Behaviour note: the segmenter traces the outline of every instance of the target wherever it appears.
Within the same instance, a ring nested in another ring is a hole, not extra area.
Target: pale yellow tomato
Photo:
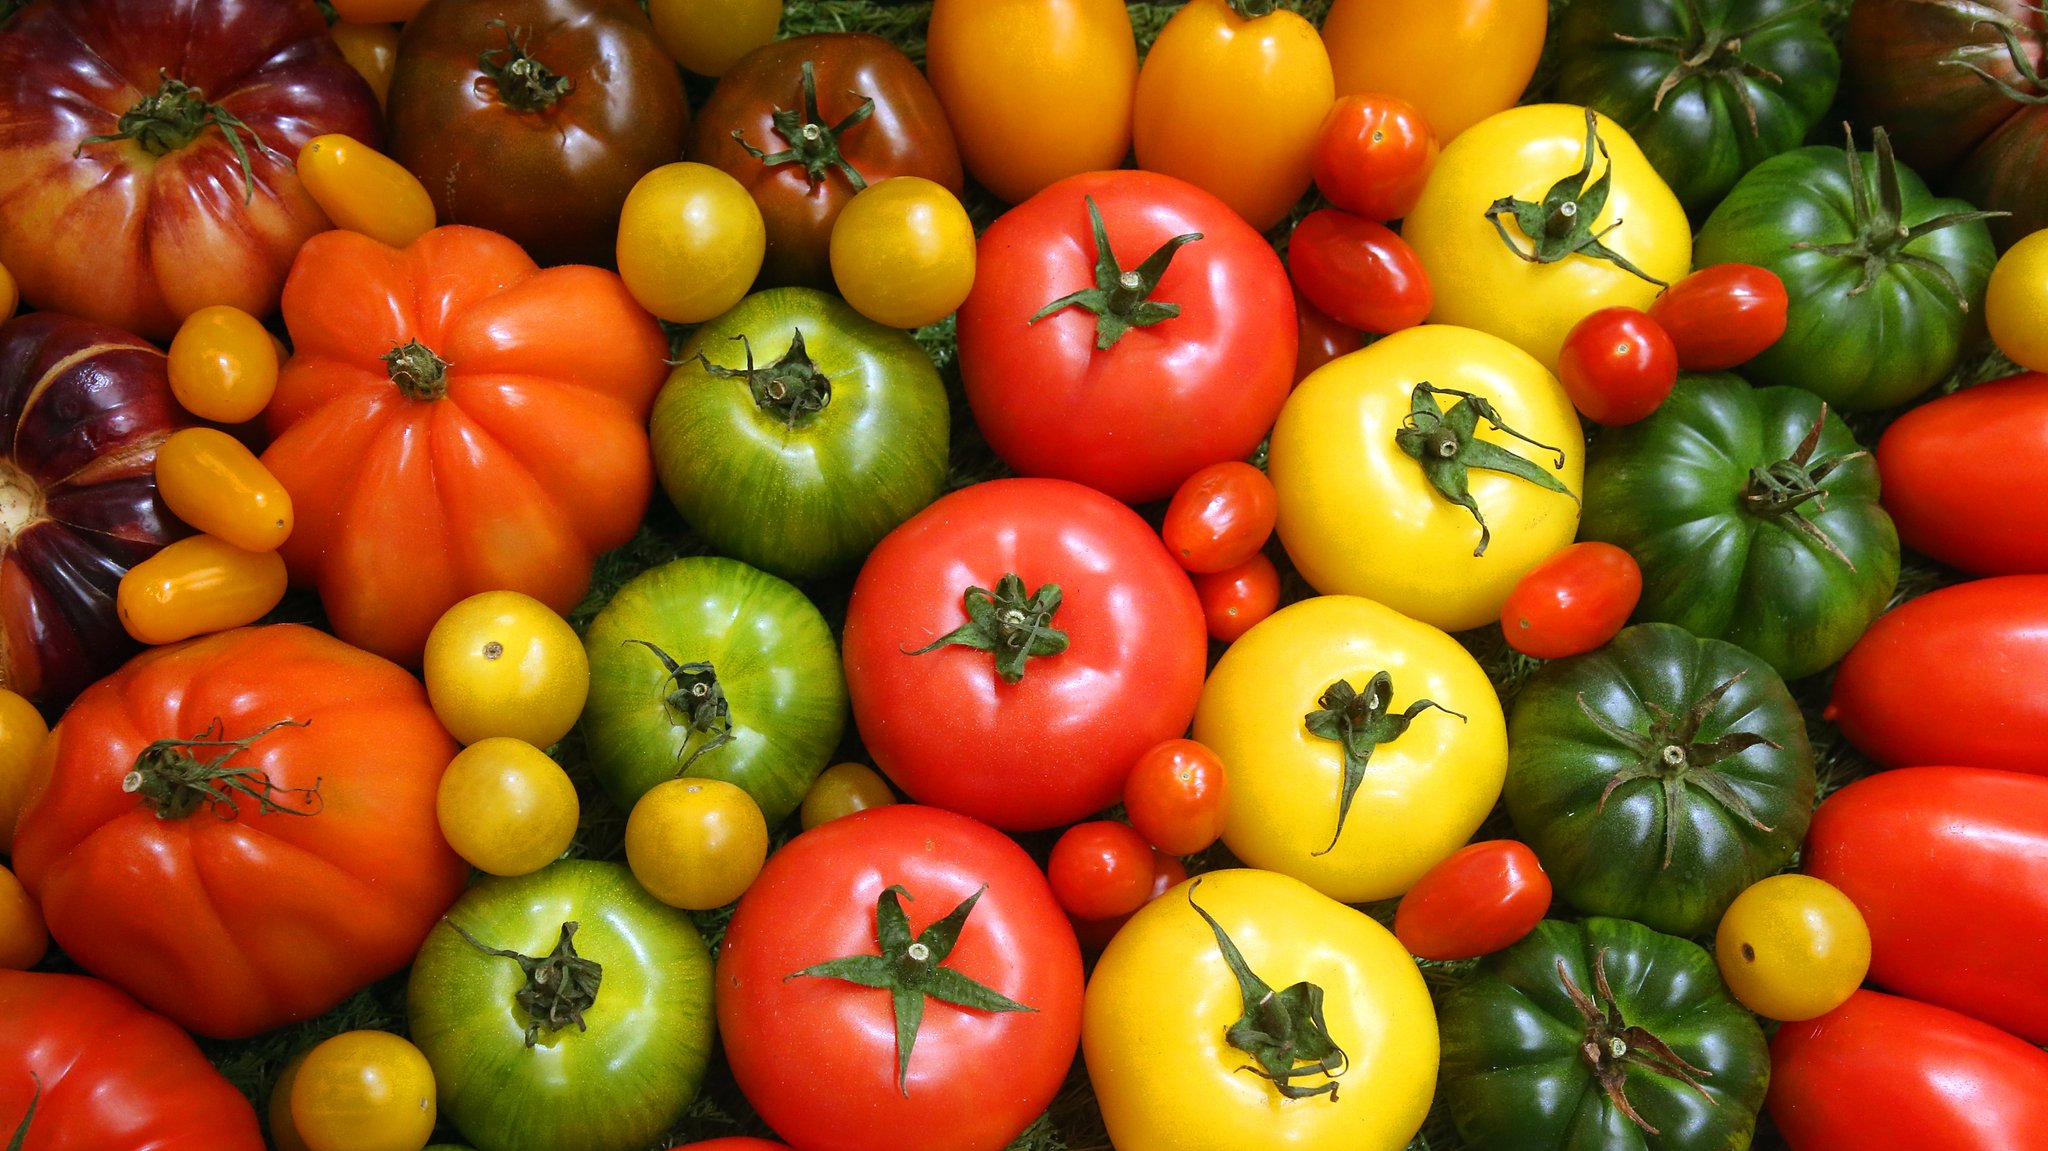
[[[622,209],[616,251],[618,270],[631,295],[650,313],[674,323],[700,323],[727,311],[745,295],[759,272],[768,242],[762,215],[752,196],[739,182],[714,166],[683,161],[656,168],[641,178],[630,192]]]
[[[1761,1016],[1787,1023],[1815,1018],[1839,1007],[1861,986],[1871,962],[1871,936],[1861,912],[1843,892],[1819,878],[1798,874],[1782,874],[1762,880],[1743,891],[1724,912],[1717,931],[1715,953],[1723,979],[1739,1002]]]
[[[625,833],[624,853],[635,877],[648,892],[668,905],[688,910],[710,910],[738,900],[762,870],[768,853],[768,830],[759,806],[745,790],[724,781],[704,778],[678,778],[654,786],[634,804]]]
[[[533,873],[561,856],[573,840],[581,810],[573,782],[555,761],[528,742],[495,736],[470,745],[455,756],[442,776],[437,795],[437,814],[442,834],[455,851],[476,868],[493,875],[514,876]]]
[[[511,737],[544,748],[560,740],[573,727],[582,712],[589,686],[588,658],[580,638],[560,615],[530,595],[502,590],[476,594],[449,608],[430,631],[423,658],[423,674],[430,701],[443,725],[465,745],[495,736]]]
[[[974,285],[976,242],[971,221],[957,198],[944,186],[917,176],[899,176],[871,185],[851,199],[834,224],[830,244],[830,260],[836,284],[847,303],[872,320],[892,327],[913,328],[936,322],[958,308]]]

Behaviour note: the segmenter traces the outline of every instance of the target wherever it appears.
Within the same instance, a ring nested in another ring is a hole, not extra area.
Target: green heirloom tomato
[[[1696,635],[1735,643],[1768,662],[1788,679],[1812,674],[1838,661],[1885,608],[1897,583],[1900,561],[1897,531],[1879,502],[1879,470],[1845,425],[1813,394],[1793,387],[1752,388],[1733,375],[1685,375],[1655,414],[1630,426],[1604,428],[1590,450],[1581,537],[1616,544],[1634,555],[1643,572],[1643,589],[1635,619],[1679,624]]]
[[[1504,796],[1509,815],[1565,901],[1590,914],[1625,916],[1664,931],[1691,936],[1710,930],[1740,891],[1787,865],[1809,825],[1815,794],[1813,755],[1800,710],[1782,680],[1762,661],[1733,644],[1696,638],[1675,625],[1645,624],[1625,629],[1605,648],[1545,665],[1523,687],[1509,719],[1510,760]]]
[[[590,693],[581,721],[594,774],[620,806],[628,809],[652,786],[679,775],[718,779],[741,786],[754,798],[771,828],[793,812],[840,742],[848,711],[847,692],[832,632],[817,608],[794,585],[733,559],[687,556],[643,573],[622,587],[590,623],[584,641],[590,664]]]
[[[856,565],[884,535],[937,498],[944,489],[949,453],[949,408],[944,386],[930,360],[909,335],[863,317],[837,297],[804,287],[758,292],[692,333],[656,402],[650,428],[657,473],[671,501],[715,549],[787,578],[805,579],[842,572]]]
[[[1483,961],[1474,977],[1441,1002],[1442,1082],[1440,1096],[1470,1151],[1738,1151],[1749,1147],[1770,1076],[1767,1042],[1756,1019],[1728,994],[1711,955],[1695,944],[1624,920],[1593,918],[1576,925],[1547,919],[1520,943]]]
[[[655,901],[621,864],[567,859],[520,878],[485,878],[461,897],[429,934],[412,969],[407,996],[409,1032],[433,1068],[442,1112],[479,1151],[637,1151],[656,1142],[696,1097],[714,1036],[712,968],[707,949],[688,915]]]

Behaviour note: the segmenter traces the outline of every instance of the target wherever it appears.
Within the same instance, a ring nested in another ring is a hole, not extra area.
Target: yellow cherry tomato
[[[1836,887],[1815,877],[1783,873],[1763,880],[1744,890],[1723,914],[1716,936],[1716,958],[1722,977],[1737,1000],[1759,1015],[1786,1023],[1813,1019],[1840,1006],[1862,985],[1871,961],[1871,939],[1866,922],[1855,904]]]
[[[202,419],[229,424],[245,423],[263,412],[275,390],[279,368],[276,339],[250,314],[228,305],[214,305],[193,312],[182,323],[171,344],[167,364],[168,378],[176,399],[188,411]]]
[[[518,592],[500,590],[475,594],[449,608],[430,631],[423,658],[423,676],[432,705],[447,730],[465,745],[494,736],[512,737],[543,748],[563,738],[581,715],[589,687],[589,663],[582,641],[560,615],[539,600]]]
[[[667,53],[688,71],[710,77],[720,77],[743,56],[775,39],[782,18],[783,0],[648,0],[647,7],[656,39]]]
[[[0,969],[27,970],[41,961],[48,949],[49,939],[46,927],[39,909],[11,870],[0,866]]]
[[[341,20],[356,23],[402,23],[411,19],[424,5],[427,0],[333,0],[332,6]]]
[[[1271,438],[1268,467],[1278,500],[1277,532],[1300,573],[1319,591],[1366,596],[1446,631],[1464,631],[1494,621],[1522,575],[1574,539],[1580,515],[1576,496],[1583,490],[1584,440],[1578,417],[1558,381],[1529,355],[1495,336],[1445,325],[1426,325],[1399,332],[1316,370],[1298,386],[1282,409]],[[1442,446],[1435,435],[1417,435],[1436,418],[1417,414],[1415,394],[1425,382],[1435,390],[1420,406],[1435,405],[1446,425],[1479,412],[1454,392],[1470,393],[1524,441],[1482,416],[1463,425],[1477,431],[1459,441],[1483,443],[1517,457],[1572,494],[1560,493],[1522,476],[1469,464],[1436,471],[1454,494],[1461,475],[1474,509],[1455,503],[1402,443],[1436,452]]]
[[[919,176],[899,176],[869,186],[851,199],[834,224],[830,241],[830,262],[837,287],[849,305],[872,320],[891,327],[912,328],[934,323],[956,310],[969,294],[975,275],[976,239],[966,210],[948,188]]]
[[[4,265],[0,265],[0,323],[12,317],[19,304],[19,291],[17,282]]]
[[[266,1115],[270,1140],[276,1151],[307,1151],[307,1145],[300,1136],[292,1118],[290,1107],[291,1092],[299,1071],[313,1048],[307,1048],[300,1051],[288,1061],[275,1082],[268,1100]]]
[[[655,785],[634,804],[626,826],[624,845],[626,859],[636,879],[654,897],[671,906],[689,910],[710,910],[738,900],[763,869],[768,850],[768,830],[759,806],[746,791],[733,784],[709,778],[677,778]]]
[[[435,206],[426,189],[409,170],[382,153],[343,134],[328,134],[310,138],[302,148],[297,161],[298,174],[309,193],[337,227],[363,234],[394,248],[404,248],[436,226]]]
[[[478,741],[457,754],[443,774],[437,795],[437,813],[442,834],[455,851],[479,870],[499,876],[525,875],[542,868],[566,852],[577,830],[580,808],[574,785],[559,764],[531,744],[503,736]]]
[[[399,40],[399,30],[390,23],[358,23],[344,20],[331,25],[330,32],[345,59],[369,84],[381,107],[387,101]]]
[[[130,636],[145,644],[165,644],[253,623],[280,603],[287,586],[286,566],[277,552],[253,552],[204,534],[177,541],[131,569],[119,581],[116,599],[117,614]]]
[[[1417,203],[1403,222],[1402,234],[1427,270],[1434,292],[1433,323],[1460,325],[1490,332],[1520,346],[1554,372],[1563,338],[1588,314],[1614,305],[1646,310],[1665,284],[1681,279],[1690,270],[1692,230],[1682,206],[1623,127],[1603,115],[1597,116],[1590,175],[1583,171],[1589,150],[1587,110],[1573,104],[1518,106],[1483,120],[1446,145]],[[1510,211],[1489,219],[1491,205],[1510,197],[1538,207],[1561,180],[1575,192],[1611,172],[1605,204],[1590,223],[1572,198],[1533,230],[1555,235],[1542,246],[1533,242]],[[1642,276],[1587,249],[1563,255],[1575,227],[1642,271]],[[1558,259],[1531,263],[1531,255]]]
[[[1246,865],[1291,875],[1340,902],[1355,903],[1397,897],[1469,839],[1500,798],[1507,765],[1505,723],[1495,688],[1470,654],[1447,634],[1366,598],[1324,595],[1291,605],[1256,625],[1227,649],[1204,685],[1192,734],[1223,762],[1230,800],[1222,839]],[[1347,727],[1375,739],[1349,747],[1335,736]]]
[[[357,1030],[330,1037],[306,1053],[291,1086],[290,1111],[295,1128],[308,1151],[421,1151],[432,1133],[437,1113],[433,1070],[418,1048],[401,1036],[384,1031]]]
[[[897,802],[895,794],[883,776],[866,765],[848,762],[833,765],[820,774],[805,794],[799,810],[801,826],[807,830],[832,820],[864,810]]]
[[[2000,258],[1991,275],[1987,292],[1985,310],[1990,334],[1998,349],[2024,369],[2048,373],[2048,228],[2025,236]]]
[[[1297,13],[1279,8],[1249,21],[1233,11],[1229,0],[1192,0],[1170,18],[1146,56],[1136,89],[1133,136],[1138,166],[1189,181],[1221,198],[1257,229],[1264,230],[1283,220],[1309,187],[1315,141],[1336,96],[1329,58],[1314,26]]]
[[[249,551],[274,551],[288,538],[294,519],[289,495],[253,452],[233,437],[212,428],[187,428],[174,433],[159,447],[155,468],[159,494],[174,515],[191,526]]]
[[[1516,104],[1534,73],[1545,41],[1549,9],[1546,0],[1334,0],[1321,31],[1330,55],[1338,96],[1378,92],[1401,97],[1425,114],[1441,143],[1446,144],[1472,124]]]
[[[630,293],[648,312],[674,323],[699,323],[726,312],[745,295],[759,272],[766,246],[765,224],[754,199],[737,180],[717,168],[694,162],[666,164],[647,173],[631,189],[622,210],[616,252],[619,273]]]
[[[12,690],[0,689],[0,855],[9,854],[15,822],[42,761],[42,752],[50,730],[38,709],[24,697]]]

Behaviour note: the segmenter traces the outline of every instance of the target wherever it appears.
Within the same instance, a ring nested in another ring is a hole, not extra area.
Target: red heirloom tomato
[[[1981,575],[2048,573],[2048,374],[2029,373],[1971,387],[1911,409],[1888,427],[1876,447],[1884,507],[1894,519],[1903,545],[1942,562]]]
[[[1124,804],[1133,827],[1160,850],[1174,856],[1189,855],[1209,847],[1221,836],[1227,815],[1226,777],[1222,761],[1204,745],[1190,739],[1176,738],[1162,742],[1141,755],[1125,781]]]
[[[1055,183],[999,218],[980,238],[975,286],[958,313],[959,366],[975,419],[998,456],[1021,474],[1076,480],[1130,503],[1163,498],[1203,465],[1249,456],[1271,426],[1291,387],[1299,335],[1286,273],[1268,243],[1219,199],[1183,181],[1151,172],[1120,170],[1085,174]]]
[[[1609,642],[1626,624],[1642,593],[1642,572],[1636,560],[1626,550],[1604,542],[1588,541],[1567,545],[1536,566],[1517,583],[1502,608],[1501,625],[1508,644],[1521,653],[1543,659],[1555,659],[1588,652]]]
[[[1298,347],[1293,382],[1297,383],[1318,368],[1342,355],[1359,350],[1365,343],[1356,329],[1343,325],[1307,302],[1296,287],[1294,297],[1298,321]]]
[[[1180,486],[1166,512],[1161,535],[1173,557],[1191,572],[1216,572],[1242,564],[1263,547],[1273,531],[1277,515],[1277,495],[1264,472],[1243,461],[1227,461],[1198,470]]]
[[[1104,919],[1127,915],[1147,901],[1154,876],[1152,845],[1130,824],[1113,820],[1096,820],[1076,824],[1063,833],[1053,847],[1046,867],[1047,878],[1061,907],[1072,917],[1083,919]]]
[[[53,731],[44,752],[49,772],[33,783],[12,844],[18,875],[44,911],[52,935],[71,957],[193,1032],[239,1038],[324,1012],[355,990],[404,967],[467,879],[468,868],[443,841],[436,818],[436,791],[457,746],[437,721],[421,684],[401,668],[310,628],[290,624],[233,631],[147,652],[83,693]]]
[[[835,820],[799,835],[776,853],[740,901],[720,947],[716,974],[718,1026],[726,1055],[745,1098],[780,1135],[806,1151],[1000,1151],[1047,1107],[1067,1075],[1078,1044],[1084,978],[1075,936],[1038,867],[1014,842],[973,819],[917,805],[891,805]]]
[[[1432,308],[1433,296],[1429,278],[1415,254],[1395,232],[1364,217],[1324,208],[1309,214],[1296,227],[1289,242],[1288,268],[1294,282],[1308,301],[1340,323],[1371,333],[1386,334],[1420,324]]]
[[[1397,908],[1394,929],[1397,938],[1416,957],[1435,961],[1469,959],[1504,949],[1528,935],[1543,918],[1552,900],[1552,886],[1531,848],[1516,840],[1490,840],[1467,845],[1433,867],[1405,894]]]
[[[1439,142],[1429,123],[1412,104],[1392,95],[1365,93],[1340,97],[1325,118],[1316,145],[1313,169],[1316,186],[1337,208],[1380,222],[1401,219],[1414,206],[1439,154]]]
[[[1262,551],[1241,564],[1215,573],[1194,573],[1191,578],[1201,605],[1210,639],[1225,643],[1233,642],[1277,609],[1281,595],[1280,577],[1276,566]]]
[[[261,317],[272,312],[295,251],[329,222],[294,174],[292,159],[312,136],[341,132],[375,146],[381,139],[379,106],[371,90],[338,50],[314,5],[300,0],[73,0],[31,4],[0,28],[0,261],[18,278],[23,299],[37,308],[88,316],[164,342],[187,314],[209,305],[230,304]]]
[[[1072,823],[1118,801],[1131,766],[1145,750],[1188,729],[1207,664],[1201,609],[1188,580],[1143,519],[1104,495],[1062,480],[1004,479],[964,488],[939,500],[884,538],[867,559],[851,593],[842,648],[853,714],[876,765],[916,801],[962,812],[1013,832]]]
[[[1603,425],[1616,426],[1637,422],[1654,412],[1670,394],[1677,380],[1679,362],[1672,340],[1649,315],[1632,307],[1609,307],[1591,313],[1571,327],[1558,356],[1558,379],[1576,409],[1585,417]]]
[[[521,591],[566,614],[586,592],[597,553],[626,543],[638,528],[654,483],[646,426],[654,397],[666,375],[667,340],[613,273],[590,267],[537,268],[509,239],[474,228],[442,226],[400,252],[352,232],[329,232],[306,244],[285,290],[284,313],[297,347],[266,416],[275,440],[261,459],[291,496],[298,523],[280,550],[296,582],[316,585],[337,635],[383,656],[417,665],[432,625],[454,603],[486,589]]]
[[[1707,266],[1685,277],[1658,295],[1648,308],[1648,316],[1662,328],[1676,349],[1679,368],[1689,372],[1725,371],[1747,362],[1774,344],[1786,329],[1789,298],[1781,278],[1768,269],[1749,264],[1729,263]]]

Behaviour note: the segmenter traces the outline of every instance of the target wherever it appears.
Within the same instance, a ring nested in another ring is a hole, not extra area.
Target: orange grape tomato
[[[1469,125],[1516,104],[1533,76],[1545,41],[1549,9],[1547,0],[1334,0],[1320,31],[1328,50],[1338,96],[1370,92],[1394,95],[1418,108],[1428,120],[1440,144],[1446,145]]]
[[[117,613],[128,633],[143,644],[163,644],[252,624],[278,605],[287,587],[285,563],[276,552],[252,552],[207,534],[177,541],[131,569],[119,582],[116,599]]]
[[[155,467],[159,495],[175,516],[197,530],[211,534],[247,551],[275,551],[288,537],[294,520],[289,494],[254,454],[236,438],[215,429],[196,427],[176,431],[159,447]]]
[[[27,970],[41,961],[48,949],[49,939],[46,926],[39,909],[11,870],[0,866],[0,969]]]
[[[251,314],[226,304],[199,309],[184,320],[170,344],[167,369],[174,396],[187,411],[203,419],[226,424],[241,424],[261,414],[275,390],[280,363],[274,338]]]
[[[392,248],[404,248],[436,226],[434,202],[418,178],[392,158],[342,133],[311,137],[301,149],[297,163],[299,177],[316,202],[337,227],[364,234]]]

